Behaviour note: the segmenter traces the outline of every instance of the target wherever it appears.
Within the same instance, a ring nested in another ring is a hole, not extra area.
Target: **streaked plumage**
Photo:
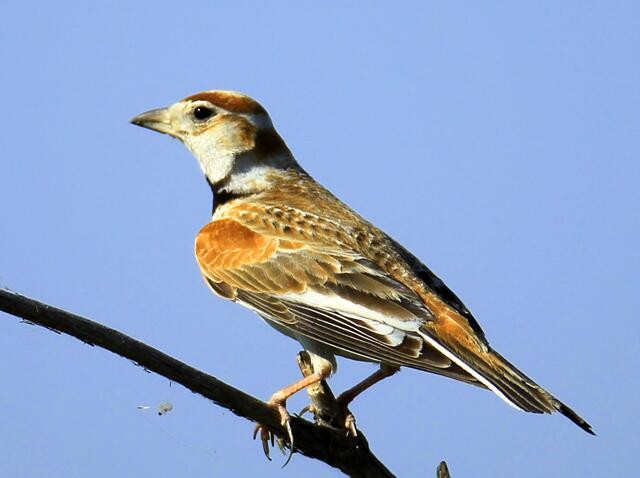
[[[299,341],[312,355],[320,380],[336,369],[335,354],[383,364],[393,369],[405,366],[438,374],[490,389],[508,403],[521,410],[537,413],[561,412],[589,433],[593,433],[588,423],[513,366],[490,347],[478,323],[457,296],[419,260],[390,237],[342,203],[300,167],[272,125],[267,113],[257,102],[239,93],[217,91],[197,94],[165,109],[145,113],[133,119],[134,123],[181,138],[198,159],[214,194],[213,219],[201,229],[196,239],[195,252],[205,280],[216,294],[252,309],[279,331]],[[278,396],[282,404],[297,386]]]

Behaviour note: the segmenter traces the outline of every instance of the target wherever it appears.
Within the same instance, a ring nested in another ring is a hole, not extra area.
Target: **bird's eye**
[[[193,110],[193,114],[194,118],[200,121],[203,121],[213,116],[214,112],[212,109],[204,106],[198,106]]]

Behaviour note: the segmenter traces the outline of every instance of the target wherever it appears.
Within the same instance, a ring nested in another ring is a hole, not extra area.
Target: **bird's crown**
[[[207,102],[221,109],[223,109],[231,113],[244,114],[251,114],[258,115],[267,113],[265,109],[255,100],[247,95],[236,91],[214,90],[209,91],[204,91],[184,98],[181,102],[197,102],[202,101]]]

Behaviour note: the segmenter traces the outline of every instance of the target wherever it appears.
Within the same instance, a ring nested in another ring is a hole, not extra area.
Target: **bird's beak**
[[[136,116],[129,121],[133,124],[149,129],[174,136],[174,129],[171,124],[169,112],[168,108],[158,108],[143,113]]]

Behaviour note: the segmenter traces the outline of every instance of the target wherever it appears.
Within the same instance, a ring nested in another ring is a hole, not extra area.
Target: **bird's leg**
[[[385,364],[381,364],[378,370],[354,386],[340,394],[337,398],[338,405],[343,409],[345,418],[345,427],[351,436],[357,436],[357,431],[355,425],[355,418],[348,408],[348,405],[359,395],[377,383],[384,379],[393,375],[399,371],[400,367]]]
[[[400,370],[400,367],[385,364],[381,364],[379,369],[375,372],[354,386],[340,394],[337,400],[342,406],[346,406],[351,402],[359,395],[375,384],[384,379],[393,375]]]
[[[289,397],[311,385],[325,379],[330,373],[330,369],[317,372],[305,377],[297,382],[274,393],[267,403],[269,405],[276,409],[280,415],[281,421],[281,425],[286,429],[290,444],[291,453],[293,453],[294,441],[292,431],[290,425],[290,417],[286,407],[286,402]],[[262,424],[258,424],[254,431],[254,440],[259,432],[265,455],[270,461],[269,442],[273,445],[274,437],[272,431]]]
[[[308,411],[313,414],[316,424],[325,426],[340,427],[344,422],[344,417],[340,418],[340,414],[341,410],[338,406],[336,399],[332,391],[324,380],[307,387],[307,392],[311,402],[299,412],[299,417]],[[311,356],[308,351],[301,351],[297,357],[299,366],[303,376],[311,375],[315,371]],[[316,364],[320,366],[325,365],[321,362]]]

